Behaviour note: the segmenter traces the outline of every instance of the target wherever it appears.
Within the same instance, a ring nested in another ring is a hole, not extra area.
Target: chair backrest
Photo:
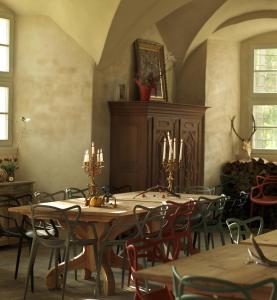
[[[227,197],[224,195],[220,195],[222,196],[215,198],[217,199],[212,199],[212,200],[206,197],[200,196],[198,199],[198,204],[199,208],[203,221],[203,222],[207,222],[212,221],[218,223],[222,221],[223,214],[226,201],[227,201]]]
[[[173,273],[173,293],[176,300],[187,299],[196,299],[200,300],[209,299],[234,299],[236,298],[248,300],[252,300],[251,296],[255,289],[268,285],[272,286],[271,294],[268,300],[272,300],[276,299],[277,295],[277,280],[274,278],[269,278],[259,282],[249,285],[239,285],[235,283],[225,280],[210,277],[198,276],[187,276],[181,277],[177,271],[175,267],[172,267]],[[206,294],[208,296],[203,296]]]
[[[84,198],[86,198],[86,194],[88,190],[88,188],[81,189],[73,187],[69,187],[71,188],[66,188],[64,192],[65,192],[65,199]]]
[[[66,195],[65,191],[61,190],[53,193],[43,192],[34,192],[34,197],[35,203],[42,203],[56,201],[60,200],[64,200],[66,199]]]
[[[137,270],[147,268],[148,264],[152,266],[157,262],[165,263],[172,260],[166,255],[166,251],[164,251],[164,244],[169,242],[170,238],[168,238],[157,240],[141,238],[138,238],[127,241],[127,252],[130,269],[132,276]],[[143,289],[148,290],[148,286],[147,282],[142,282],[138,280],[133,276],[136,289],[136,295],[135,299],[144,299],[143,295],[141,291]],[[146,299],[152,299],[151,297]]]
[[[149,208],[145,206],[140,205],[136,205],[133,210],[136,219],[138,231],[139,236],[146,238],[153,238],[160,239],[162,236],[163,230],[166,228],[168,220],[165,218],[167,211],[167,205],[162,205],[157,207],[151,208]]]
[[[262,233],[264,224],[263,218],[259,216],[258,216],[244,220],[242,220],[235,218],[230,218],[226,219],[226,223],[228,227],[231,238],[233,242],[237,244],[242,240],[250,237],[251,234],[253,234],[253,230],[251,228],[251,224],[253,225],[258,223],[258,229],[256,235],[258,235]]]
[[[56,247],[58,248],[64,246],[66,242],[73,238],[75,239],[75,229],[78,223],[80,216],[81,212],[81,208],[79,205],[75,205],[62,209],[54,206],[41,204],[37,204],[35,205],[31,205],[31,221],[34,234],[35,238],[41,243],[46,246]],[[56,227],[52,219],[62,222],[65,226],[65,232],[63,237],[58,236]]]
[[[189,194],[193,194],[206,195],[214,195],[215,193],[215,187],[203,186],[189,186],[191,187],[186,187],[185,192]]]
[[[277,175],[267,175],[265,176],[257,175],[256,178],[257,185],[259,185],[263,183],[272,182],[276,182],[277,184]]]

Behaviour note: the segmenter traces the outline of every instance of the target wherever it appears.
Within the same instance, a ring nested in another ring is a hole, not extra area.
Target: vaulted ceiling
[[[156,24],[167,47],[180,61],[184,61],[192,51],[208,38],[213,38],[240,41],[264,32],[277,30],[277,1],[269,0],[211,0],[207,1],[197,0],[89,0],[0,0],[0,2],[13,10],[18,15],[44,15],[49,17],[55,22],[83,48],[96,62],[104,65],[113,61],[118,54],[151,25]]]

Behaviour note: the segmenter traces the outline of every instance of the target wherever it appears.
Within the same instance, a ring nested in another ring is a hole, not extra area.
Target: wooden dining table
[[[172,266],[175,266],[181,276],[190,275],[206,276],[218,278],[231,281],[241,285],[251,284],[270,277],[277,278],[277,268],[262,265],[254,263],[249,260],[248,248],[254,248],[249,244],[244,244],[232,244],[216,248],[187,257],[183,257],[177,260],[164,264],[158,265],[137,271],[134,275],[138,280],[149,280],[165,284],[170,287],[172,286]],[[277,242],[276,229],[273,232],[265,234],[266,237],[270,236],[272,242],[268,245],[262,247],[264,254],[270,259],[277,261]],[[270,293],[270,287],[266,287],[256,291],[253,299],[262,300],[268,299],[267,297]],[[267,240],[267,238],[263,239],[262,234],[260,240]],[[275,246],[271,245],[274,239]]]
[[[174,197],[162,192],[155,192],[139,194],[139,192],[131,192],[114,195],[117,200],[117,207],[113,208],[112,206],[102,207],[93,207],[85,206],[85,199],[81,198],[43,203],[42,204],[54,206],[60,208],[66,208],[75,205],[79,205],[81,209],[80,221],[76,230],[80,238],[87,239],[94,238],[91,223],[93,222],[95,225],[98,237],[100,241],[103,237],[106,227],[111,225],[112,221],[120,218],[124,223],[135,224],[135,218],[133,212],[133,208],[138,204],[149,207],[156,207],[168,200],[183,203],[193,200],[197,200],[200,195],[184,194],[180,194],[180,198]],[[68,270],[82,269],[85,271],[84,275],[84,279],[91,279],[91,273],[95,271],[95,264],[92,246],[85,246],[80,254],[69,261]],[[101,277],[103,281],[103,291],[104,295],[112,295],[115,291],[115,282],[110,262],[107,257],[104,257],[101,268]],[[17,213],[31,217],[31,210],[29,205],[26,206],[12,207],[8,210],[13,213]],[[55,288],[55,268],[49,270],[46,276],[46,284],[49,289]],[[58,272],[62,274],[64,266],[64,262],[58,265]],[[211,201],[219,196],[201,195],[209,198]],[[50,211],[47,215],[47,209],[42,209],[46,217],[50,217]],[[55,216],[51,211],[51,219],[59,218],[59,215]],[[122,232],[114,232],[114,236],[110,238],[114,238]],[[68,217],[74,219],[74,210]]]
[[[256,236],[255,239],[261,247],[262,246],[277,247],[277,229],[270,231],[266,233]],[[243,240],[239,243],[243,244],[250,245],[251,243],[250,239],[245,239],[247,240]]]

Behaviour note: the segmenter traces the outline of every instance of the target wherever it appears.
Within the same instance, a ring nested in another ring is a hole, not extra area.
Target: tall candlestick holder
[[[176,192],[174,190],[174,175],[176,171],[180,169],[181,165],[181,161],[179,161],[170,159],[168,160],[164,160],[162,164],[164,170],[166,175],[167,185],[168,190],[172,192]]]
[[[176,171],[182,166],[183,152],[183,138],[182,140],[181,138],[179,142],[175,137],[171,139],[169,131],[167,134],[163,141],[162,165],[166,175],[167,185],[168,190],[172,192],[174,192],[174,176]],[[177,152],[179,152],[178,159],[177,156]]]
[[[83,168],[89,179],[88,188],[88,196],[86,199],[86,205],[89,205],[90,201],[93,197],[97,196],[99,189],[95,181],[95,177],[101,175],[104,167],[103,154],[102,149],[95,151],[94,146],[94,144],[92,144],[92,148],[91,155],[87,149],[86,151],[83,164]]]

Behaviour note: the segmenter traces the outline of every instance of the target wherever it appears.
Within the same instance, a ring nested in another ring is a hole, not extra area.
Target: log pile
[[[227,195],[233,198],[239,197],[241,191],[249,193],[252,186],[257,185],[256,180],[256,176],[259,175],[263,176],[268,175],[277,175],[277,164],[273,162],[269,162],[261,158],[257,159],[253,159],[249,161],[239,161],[229,162],[225,163],[222,167],[221,174],[221,178],[222,192]]]

